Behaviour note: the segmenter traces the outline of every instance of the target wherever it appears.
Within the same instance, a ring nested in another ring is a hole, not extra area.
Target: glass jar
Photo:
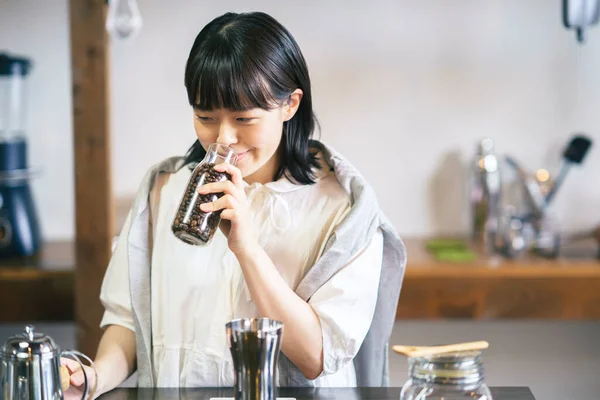
[[[231,178],[229,174],[215,171],[214,167],[219,164],[226,163],[235,165],[238,156],[230,147],[216,143],[210,145],[203,160],[193,170],[181,200],[172,225],[172,231],[174,235],[184,242],[193,245],[205,245],[210,243],[221,221],[221,210],[214,212],[205,212],[200,209],[201,204],[217,201],[224,193],[199,194],[197,189],[205,184],[224,181]]]
[[[409,358],[409,379],[402,388],[400,400],[423,400],[427,399],[448,400],[470,399],[475,400],[492,400],[491,392],[485,383],[483,364],[480,351],[454,353],[432,356]]]
[[[0,53],[0,139],[7,141],[25,136],[26,127],[26,109],[27,80],[32,64],[31,60],[23,57],[18,57],[5,53]]]

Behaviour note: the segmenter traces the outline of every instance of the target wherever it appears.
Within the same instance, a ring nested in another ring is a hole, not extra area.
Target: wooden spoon
[[[396,345],[392,347],[395,352],[410,357],[417,357],[442,354],[447,353],[462,352],[466,351],[481,350],[485,349],[489,347],[489,343],[485,341],[479,341],[473,342],[434,346],[414,346]]]

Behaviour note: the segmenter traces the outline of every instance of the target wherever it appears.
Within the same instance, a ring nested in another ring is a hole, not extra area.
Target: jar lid
[[[31,60],[24,57],[15,57],[9,54],[5,53],[0,53],[0,76],[6,76],[19,75],[24,76],[28,74],[31,67]]]
[[[32,356],[39,355],[54,355],[60,350],[52,338],[42,333],[36,333],[33,325],[26,325],[24,333],[9,338],[2,348],[1,353],[4,358],[30,359]]]

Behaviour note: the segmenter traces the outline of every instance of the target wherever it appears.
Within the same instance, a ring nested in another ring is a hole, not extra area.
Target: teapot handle
[[[84,387],[83,391],[82,400],[86,399],[89,393],[89,387],[87,375],[84,369],[84,365],[81,360],[80,357],[84,359],[89,362],[91,367],[93,367],[94,363],[89,357],[82,353],[78,351],[74,350],[66,350],[61,353],[61,357],[70,357],[79,364],[82,370],[84,377]]]

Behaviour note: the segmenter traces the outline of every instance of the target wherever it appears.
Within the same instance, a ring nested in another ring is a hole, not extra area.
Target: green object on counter
[[[461,240],[455,239],[431,239],[426,242],[426,249],[432,251],[447,250],[451,249],[456,250],[467,250],[467,246],[465,242]]]
[[[476,260],[476,255],[474,252],[467,249],[463,250],[453,250],[445,249],[434,252],[434,256],[437,261],[458,262],[468,262]]]
[[[437,261],[452,262],[465,262],[474,261],[477,257],[474,251],[470,249],[466,241],[457,239],[431,239],[426,242],[425,247],[434,257]]]

